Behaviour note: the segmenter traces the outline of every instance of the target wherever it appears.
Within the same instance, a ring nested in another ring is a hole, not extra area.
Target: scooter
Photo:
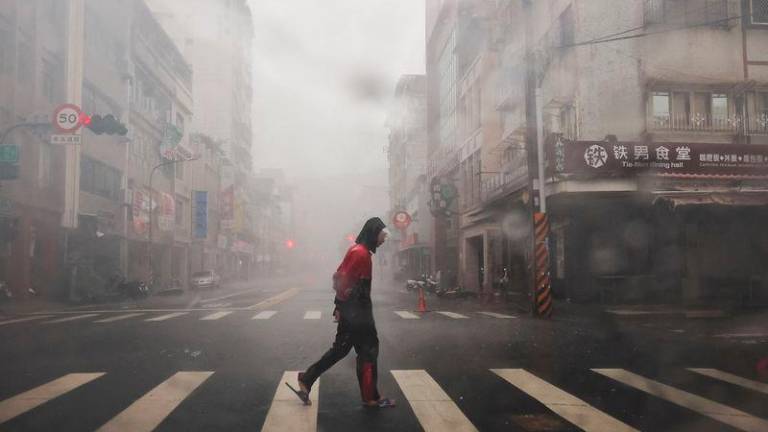
[[[147,284],[143,281],[137,280],[129,281],[123,276],[119,274],[115,274],[107,281],[107,292],[115,294],[119,296],[133,299],[144,298],[149,295],[149,289]]]
[[[405,284],[407,292],[408,291],[416,291],[420,289],[425,287],[425,281],[421,280],[418,280],[408,279]]]

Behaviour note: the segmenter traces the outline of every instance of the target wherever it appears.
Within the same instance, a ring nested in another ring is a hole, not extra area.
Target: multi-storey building
[[[768,65],[768,6],[764,0],[734,0],[560,1],[545,2],[497,1],[499,64],[497,107],[503,123],[499,147],[503,158],[499,178],[485,180],[481,199],[489,210],[501,201],[502,229],[508,241],[530,231],[530,220],[526,208],[540,186],[530,180],[526,149],[535,149],[538,110],[546,142],[545,203],[552,225],[550,240],[551,273],[556,294],[577,300],[601,300],[693,303],[707,301],[729,302],[765,300],[765,274],[761,264],[768,255],[768,233],[760,222],[765,218],[768,138],[767,119]],[[512,243],[500,248],[509,266],[526,261],[529,251]]]
[[[396,252],[398,264],[405,272],[404,276],[414,278],[421,274],[431,274],[431,262],[430,243],[432,220],[428,205],[429,193],[429,184],[426,177],[427,150],[426,129],[426,77],[422,75],[404,75],[399,80],[395,90],[394,103],[386,124],[390,130],[387,150],[389,169],[390,219],[399,212],[406,212],[412,221],[408,227],[402,230],[392,229],[395,236],[391,241],[397,242]]]

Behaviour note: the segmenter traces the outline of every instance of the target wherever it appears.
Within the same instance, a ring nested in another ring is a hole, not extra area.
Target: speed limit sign
[[[81,111],[79,106],[72,104],[63,104],[54,111],[53,120],[53,124],[57,130],[63,133],[74,133],[81,125],[80,117]]]

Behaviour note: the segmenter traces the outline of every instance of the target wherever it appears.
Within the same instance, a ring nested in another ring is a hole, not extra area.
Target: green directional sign
[[[9,145],[0,145],[0,162],[9,163],[13,164],[18,163],[19,159],[19,150],[18,145],[11,144]]]

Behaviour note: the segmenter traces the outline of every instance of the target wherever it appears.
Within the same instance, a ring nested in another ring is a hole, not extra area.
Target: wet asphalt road
[[[422,405],[412,396],[410,400],[391,371],[412,370],[432,379],[445,393],[439,405],[481,431],[582,431],[556,407],[573,406],[571,398],[635,429],[649,431],[730,431],[761,427],[768,416],[768,393],[695,373],[686,368],[707,368],[726,372],[765,385],[754,366],[768,354],[768,340],[714,338],[689,323],[666,322],[655,318],[627,319],[561,313],[551,321],[542,321],[497,305],[427,299],[431,312],[417,315],[419,319],[405,319],[394,312],[416,310],[416,294],[374,284],[374,305],[380,341],[379,386],[382,394],[398,400],[396,409],[372,410],[361,408],[352,353],[321,378],[316,417],[318,431],[406,431],[435,430],[429,414],[413,407]],[[264,428],[284,371],[304,370],[331,345],[336,326],[331,322],[332,294],[324,285],[305,279],[253,283],[246,286],[179,297],[153,298],[137,304],[103,306],[53,313],[49,317],[5,324],[11,317],[0,319],[2,379],[0,383],[0,431],[91,431],[105,425],[164,381],[183,371],[213,372],[202,383],[177,397],[179,404],[160,416],[157,431],[252,431]],[[2,417],[13,409],[9,399],[69,374],[104,372],[102,376],[7,419]],[[623,370],[647,378],[704,399],[704,411],[712,407],[709,402],[739,410],[737,416],[714,418],[701,413],[688,397],[653,384],[651,394],[591,370],[607,368]],[[543,396],[524,384],[512,385],[491,369],[523,370],[563,391]],[[264,319],[251,319],[265,310],[277,312]],[[96,322],[129,314],[140,314],[109,322]],[[95,315],[62,322],[50,322],[87,314]],[[479,312],[501,313],[515,318],[486,315]],[[160,321],[145,321],[170,314],[178,314]],[[442,314],[436,311],[455,312],[466,318]]]

